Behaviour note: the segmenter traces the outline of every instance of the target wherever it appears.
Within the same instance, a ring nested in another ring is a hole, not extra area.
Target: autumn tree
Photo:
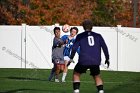
[[[132,26],[133,24],[133,8],[132,3],[129,2],[133,0],[0,0],[0,15],[1,13],[0,20],[0,24],[16,25],[20,25],[21,23],[25,23],[31,25],[51,25],[57,23],[58,23],[61,25],[66,24],[66,23],[70,25],[80,25],[83,20],[85,19],[89,19],[93,20],[94,24],[94,25],[101,26],[117,26],[115,25],[120,24],[123,26]],[[140,23],[138,22],[137,21],[137,26],[140,26]],[[138,11],[140,11],[140,8],[138,8]],[[138,12],[138,15],[140,15],[140,12]]]

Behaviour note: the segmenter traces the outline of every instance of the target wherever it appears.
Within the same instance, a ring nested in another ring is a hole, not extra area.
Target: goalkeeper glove
[[[106,59],[105,64],[107,64],[107,68],[109,68],[110,63],[108,59],[107,61]]]

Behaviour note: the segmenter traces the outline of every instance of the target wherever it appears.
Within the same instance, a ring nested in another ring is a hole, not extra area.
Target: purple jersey
[[[101,35],[94,32],[88,31],[86,31],[78,35],[77,36],[75,42],[73,46],[71,56],[70,58],[73,59],[74,56],[78,47],[80,47],[80,51],[79,58],[78,60],[79,64],[84,65],[100,65],[101,61],[101,48],[102,48],[104,53],[107,60],[109,59],[109,56],[108,49],[104,40]]]

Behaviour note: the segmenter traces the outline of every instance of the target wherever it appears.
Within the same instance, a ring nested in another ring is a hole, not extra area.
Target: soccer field
[[[67,82],[63,83],[59,82],[60,83],[51,82],[47,81],[48,75],[49,77],[50,70],[44,69],[34,70],[36,69],[6,69],[0,68],[0,93],[71,93],[73,92],[72,87],[72,74],[73,70],[69,70],[67,78]],[[140,72],[128,72],[110,71],[101,71],[101,74],[104,81],[104,85],[105,93],[139,93],[140,91]],[[96,90],[95,84],[92,79],[89,75],[89,71],[87,71],[87,73],[82,75],[81,78],[81,82],[80,93],[97,93]]]

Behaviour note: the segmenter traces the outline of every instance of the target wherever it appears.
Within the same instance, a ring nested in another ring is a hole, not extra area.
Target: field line
[[[119,82],[115,81],[117,82],[111,81],[107,81],[109,82],[104,81],[106,82],[102,82],[105,83],[112,84],[110,83],[122,84],[124,82]],[[81,81],[79,82],[88,83],[96,83],[93,81]],[[72,81],[65,81],[68,82],[74,82]]]

